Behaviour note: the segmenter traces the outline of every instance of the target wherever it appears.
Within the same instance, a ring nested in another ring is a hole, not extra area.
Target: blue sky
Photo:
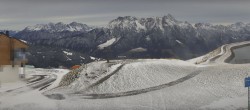
[[[160,17],[168,14],[172,14],[177,20],[187,21],[193,23],[203,22],[217,24],[228,24],[237,22],[241,22],[250,23],[250,0],[0,0],[0,29],[4,29],[21,30],[27,26],[52,22],[60,22],[69,23],[74,21],[94,26],[106,26],[110,20],[117,18],[119,16],[125,16],[148,17]]]

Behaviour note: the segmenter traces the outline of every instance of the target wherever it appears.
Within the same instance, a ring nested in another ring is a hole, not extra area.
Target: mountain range
[[[215,25],[207,23],[200,23],[192,24],[186,21],[180,21],[175,19],[172,15],[169,14],[162,17],[139,18],[130,16],[120,17],[110,21],[106,27],[95,28],[84,24],[73,22],[69,24],[59,23],[40,24],[33,26],[29,26],[15,34],[14,37],[27,41],[31,48],[27,51],[31,54],[28,57],[31,62],[30,64],[35,65],[38,67],[45,67],[49,66],[54,67],[61,65],[69,67],[74,64],[86,63],[92,61],[90,56],[101,58],[108,58],[112,59],[123,58],[176,58],[185,60],[202,55],[224,44],[229,43],[250,40],[250,24],[247,24],[239,22],[229,25]],[[61,54],[62,58],[50,58],[53,63],[44,62],[42,66],[37,59],[46,59],[48,52],[52,50],[55,51],[61,51],[56,54]],[[71,51],[75,55],[74,57],[75,61],[69,59],[70,65],[65,65],[65,61],[69,55],[65,54],[64,50]],[[87,59],[82,59],[83,55]],[[38,50],[41,54],[37,54]]]

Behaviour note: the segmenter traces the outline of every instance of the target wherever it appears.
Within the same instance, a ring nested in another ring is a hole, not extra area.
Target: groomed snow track
[[[8,90],[4,92],[1,93],[0,96],[3,95],[8,95],[6,94],[12,95],[21,93],[36,89],[37,89],[41,90],[47,88],[45,87],[51,84],[51,83],[55,81],[57,77],[55,76],[57,75],[53,75],[53,74],[51,75],[33,75],[33,76],[27,84],[27,85],[17,88]]]

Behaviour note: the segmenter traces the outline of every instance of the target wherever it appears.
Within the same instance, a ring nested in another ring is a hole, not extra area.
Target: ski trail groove
[[[45,78],[46,75],[34,75],[39,78],[36,79],[31,81],[30,81],[26,84],[28,84],[39,81]]]

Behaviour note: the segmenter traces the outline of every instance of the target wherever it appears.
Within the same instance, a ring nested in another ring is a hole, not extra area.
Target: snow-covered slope
[[[183,61],[177,60],[138,60],[138,61],[125,64],[125,66],[119,71],[117,73],[101,84],[92,88],[87,91],[87,93],[111,93],[124,92],[134,90],[143,89],[163,84],[176,80],[189,74],[196,70],[196,66]]]
[[[59,82],[61,77],[53,83],[49,91],[46,90],[38,91],[40,89],[31,89],[26,87],[25,91],[20,91],[19,89],[5,92],[4,93],[0,91],[0,109],[23,110],[31,109],[42,110],[67,109],[75,110],[84,109],[106,110],[115,109],[129,109],[150,110],[154,109],[161,110],[211,110],[239,110],[237,109],[243,110],[247,109],[247,88],[244,87],[244,78],[250,75],[249,64],[228,64],[224,61],[231,56],[231,49],[236,48],[243,45],[250,44],[250,42],[243,42],[239,43],[229,44],[218,49],[208,55],[205,61],[209,60],[208,65],[196,65],[192,63],[184,61],[172,59],[147,59],[137,60],[111,61],[111,63],[106,63],[105,61],[93,62],[87,65],[82,71],[80,77],[68,86],[60,88],[55,88]],[[28,71],[30,73],[38,75],[52,74],[58,76],[65,71],[43,69],[37,69]]]
[[[116,40],[116,38],[113,38],[109,40],[102,44],[98,45],[99,50],[100,49],[104,49],[104,48],[109,46],[113,44]]]

